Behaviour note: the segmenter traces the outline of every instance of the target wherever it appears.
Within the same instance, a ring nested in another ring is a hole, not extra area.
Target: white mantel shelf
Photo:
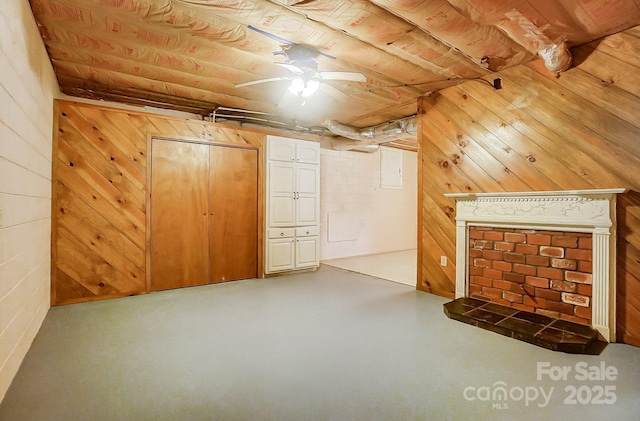
[[[459,199],[489,198],[493,197],[497,198],[506,197],[510,198],[542,196],[555,196],[559,197],[576,196],[595,196],[617,194],[623,193],[626,189],[622,188],[614,188],[612,189],[596,189],[574,190],[550,191],[539,191],[517,192],[486,192],[470,193],[466,192],[456,193],[450,193],[444,194],[445,197],[449,197]]]
[[[625,192],[624,188],[580,190],[478,193],[449,193],[444,196],[456,199],[456,298],[468,296],[469,286],[468,269],[469,225],[583,232],[593,233],[593,266],[592,325],[606,341],[615,341],[615,283],[616,195]]]

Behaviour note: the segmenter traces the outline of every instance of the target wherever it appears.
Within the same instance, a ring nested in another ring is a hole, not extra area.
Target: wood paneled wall
[[[263,133],[235,129],[210,123],[121,110],[67,101],[57,101],[54,110],[54,134],[52,252],[52,304],[62,304],[145,293],[149,290],[146,282],[147,220],[147,146],[151,137],[192,139],[219,144],[250,146],[259,150],[259,174],[264,174],[261,165]],[[259,188],[258,202],[262,204],[262,189]],[[258,241],[262,244],[262,229],[260,225]]]
[[[640,26],[572,50],[575,62],[572,68],[557,78],[547,72],[539,61],[509,69],[487,78],[502,77],[502,90],[495,91],[486,81],[470,81],[423,98],[419,105],[419,158],[422,162],[419,171],[419,253],[420,257],[418,289],[453,298],[455,286],[455,200],[444,197],[443,193],[555,190],[626,187],[627,192],[618,197],[617,294],[617,323],[618,341],[640,346],[640,83]],[[441,255],[446,255],[450,263],[445,268],[439,265]]]

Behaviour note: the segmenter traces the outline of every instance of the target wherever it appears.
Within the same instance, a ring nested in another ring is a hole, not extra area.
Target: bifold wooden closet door
[[[212,216],[210,220],[211,242],[210,252],[211,270],[210,283],[252,278],[257,276],[257,225],[258,213],[257,150],[226,147],[210,147],[210,212]]]
[[[151,188],[151,259],[151,290],[161,290],[257,277],[257,150],[159,139],[152,139]]]

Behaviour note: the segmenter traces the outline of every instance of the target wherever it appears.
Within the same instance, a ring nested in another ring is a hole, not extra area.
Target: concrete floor
[[[327,260],[323,260],[322,263],[328,265],[396,282],[415,287],[417,276],[417,249],[400,251],[333,259]]]
[[[598,356],[573,355],[553,352],[445,318],[442,308],[447,299],[417,291],[407,286],[323,265],[318,272],[153,293],[149,295],[52,308],[0,408],[0,421],[61,420],[477,420],[593,420],[598,419],[637,420],[640,413],[640,348],[612,343]],[[584,370],[598,378],[604,365],[605,380],[582,379]],[[566,377],[553,377],[564,370]]]

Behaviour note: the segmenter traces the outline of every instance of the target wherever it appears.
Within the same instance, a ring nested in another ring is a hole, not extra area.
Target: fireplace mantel
[[[623,187],[614,189],[603,189],[556,191],[477,193],[451,193],[444,196],[456,199],[456,298],[469,296],[468,256],[469,226],[507,227],[511,228],[584,232],[591,233],[593,237],[593,266],[592,327],[597,330],[603,339],[609,342],[615,341],[615,256],[616,226],[615,221],[616,195],[624,192]]]

